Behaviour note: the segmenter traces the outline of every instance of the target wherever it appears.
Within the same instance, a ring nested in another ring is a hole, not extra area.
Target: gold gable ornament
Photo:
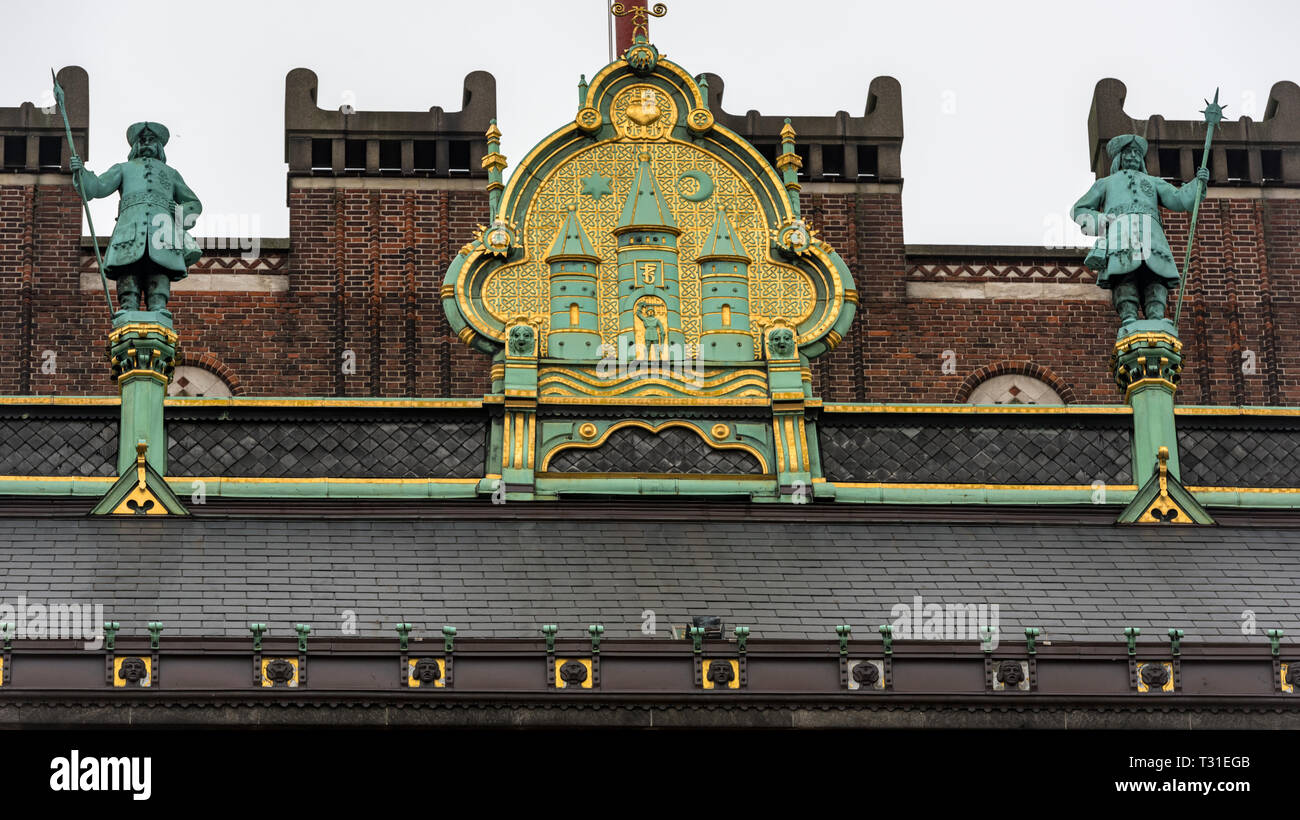
[[[160,500],[148,487],[146,472],[146,462],[147,442],[141,440],[137,445],[136,475],[137,479],[136,485],[121,502],[111,512],[115,515],[166,515],[167,511]]]
[[[1158,462],[1152,476],[1138,491],[1134,498],[1117,519],[1118,524],[1173,524],[1188,525],[1192,524],[1211,525],[1215,523],[1213,518],[1169,469],[1170,452],[1168,447],[1162,445],[1157,452]]]
[[[92,511],[92,515],[159,516],[176,515],[189,515],[188,511],[163,478],[147,462],[148,442],[139,439],[136,446],[137,457],[133,470],[123,474],[100,500]]]

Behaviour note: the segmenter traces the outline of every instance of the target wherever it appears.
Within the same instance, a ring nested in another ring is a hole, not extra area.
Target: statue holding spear
[[[93,247],[110,315],[113,315],[113,305],[104,271],[104,266],[94,228],[93,221],[86,198],[82,195],[78,177],[80,172],[74,166],[74,186],[81,197],[83,208],[91,235]],[[77,154],[66,109],[65,94],[52,67],[51,70],[54,95],[65,126],[65,133],[71,157],[80,167],[80,160]]]
[[[188,267],[199,259],[202,251],[187,230],[202,210],[201,202],[176,170],[166,164],[164,148],[170,136],[167,127],[155,122],[139,122],[127,128],[127,140],[132,148],[127,161],[112,166],[101,177],[86,169],[71,144],[70,127],[68,133],[74,184],[81,196],[89,222],[88,201],[120,191],[119,213],[106,255],[101,258],[95,241],[96,254],[107,294],[107,279],[117,281],[118,309],[114,316],[145,309],[171,318],[166,306],[170,296],[170,282],[186,277]],[[55,80],[55,96],[63,110],[62,89]]]
[[[1121,321],[1119,336],[1124,337],[1139,321],[1139,306],[1146,320],[1176,332],[1177,309],[1174,321],[1165,316],[1169,287],[1180,287],[1180,306],[1187,262],[1180,273],[1162,227],[1160,208],[1193,213],[1189,239],[1188,256],[1199,207],[1209,175],[1204,158],[1194,180],[1177,188],[1165,180],[1145,173],[1146,138],[1133,134],[1122,134],[1111,139],[1106,146],[1112,162],[1110,175],[1098,180],[1073,208],[1072,217],[1085,234],[1100,237],[1085,259],[1085,264],[1098,273],[1097,285],[1112,291],[1112,301]],[[1217,102],[1207,104],[1207,122],[1211,123],[1205,146],[1207,155],[1214,125],[1222,115]]]

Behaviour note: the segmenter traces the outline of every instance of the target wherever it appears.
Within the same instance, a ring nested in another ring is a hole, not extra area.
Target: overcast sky
[[[712,72],[724,77],[726,111],[789,115],[862,114],[871,78],[891,74],[902,84],[905,132],[903,155],[905,239],[908,243],[1086,244],[1072,224],[1062,231],[1069,207],[1090,185],[1086,122],[1094,85],[1102,77],[1115,76],[1128,86],[1127,114],[1140,117],[1159,112],[1169,119],[1199,119],[1202,100],[1220,85],[1228,119],[1261,117],[1273,82],[1300,79],[1296,44],[1300,6],[1295,0],[1272,2],[918,2],[669,0],[667,17],[652,21],[651,38],[665,55],[693,74]],[[496,75],[504,153],[515,163],[544,135],[573,118],[578,74],[594,75],[608,60],[605,0],[361,2],[115,2],[6,3],[5,47],[0,53],[0,106],[48,100],[50,66],[82,65],[90,76],[91,170],[101,171],[126,157],[125,128],[142,119],[160,120],[172,130],[167,156],[204,202],[205,213],[245,218],[264,237],[288,236],[282,118],[285,74],[297,66],[317,71],[321,107],[338,107],[349,93],[358,110],[459,110],[464,74],[482,68]],[[112,232],[115,198],[93,206],[99,234]],[[194,234],[208,235],[201,218]]]

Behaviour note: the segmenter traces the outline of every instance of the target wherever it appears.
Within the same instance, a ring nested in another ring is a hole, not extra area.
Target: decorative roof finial
[[[631,16],[633,42],[648,42],[648,24],[647,15],[655,17],[663,17],[666,13],[667,9],[665,4],[659,2],[650,8],[642,4],[634,4],[630,3],[626,5],[622,2],[614,2],[609,9],[615,17]]]

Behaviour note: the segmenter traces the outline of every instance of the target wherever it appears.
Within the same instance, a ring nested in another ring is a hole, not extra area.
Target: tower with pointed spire
[[[751,260],[736,237],[733,227],[724,209],[719,207],[713,224],[705,238],[701,254],[696,258],[700,271],[701,305],[701,327],[700,354],[703,358],[722,361],[749,361],[755,357],[753,338],[750,331],[748,270]]]
[[[544,259],[549,266],[550,313],[550,332],[547,338],[547,357],[574,360],[597,359],[601,340],[598,331],[596,285],[600,258],[579,220],[574,206],[570,205],[566,216]]]
[[[678,239],[681,233],[669,207],[658,189],[648,151],[639,153],[636,175],[613,233],[617,236],[619,315],[619,352],[621,358],[652,359],[680,358],[684,353],[684,338],[681,328],[681,319],[678,259]]]

